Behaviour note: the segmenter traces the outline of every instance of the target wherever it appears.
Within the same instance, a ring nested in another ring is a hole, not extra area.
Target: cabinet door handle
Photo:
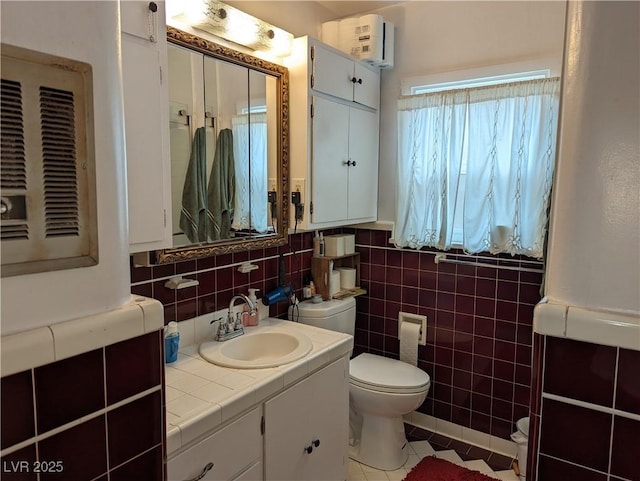
[[[195,477],[191,479],[185,481],[198,481],[202,479],[213,467],[215,463],[209,462],[203,469],[201,473]]]
[[[357,83],[361,85],[363,82],[362,78],[358,78],[358,80],[356,77],[352,77],[351,81],[352,81],[353,84]]]
[[[356,167],[356,161],[353,161],[349,160],[347,161],[343,161],[343,165],[352,166]]]

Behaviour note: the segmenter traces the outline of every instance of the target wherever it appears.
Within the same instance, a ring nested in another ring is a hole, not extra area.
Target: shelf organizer
[[[339,256],[312,256],[311,271],[317,294],[320,294],[324,300],[335,299],[342,299],[348,297],[366,294],[366,290],[359,287],[360,283],[360,253],[356,252]],[[348,267],[356,269],[356,287],[352,289],[341,290],[330,297],[329,284],[331,270],[339,267]]]

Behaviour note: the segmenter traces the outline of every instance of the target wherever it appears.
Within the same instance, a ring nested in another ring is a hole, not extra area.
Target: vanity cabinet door
[[[121,2],[121,36],[123,85],[125,120],[125,138],[127,161],[127,177],[130,253],[166,248],[171,246],[170,198],[168,194],[170,186],[168,99],[166,80],[167,48],[165,31],[164,2],[155,2],[155,12],[150,10],[150,2],[140,1]]]
[[[347,455],[349,412],[348,385],[348,359],[344,357],[319,371],[265,403],[265,479],[286,481],[331,480],[345,480],[347,473]]]
[[[261,459],[262,455],[261,414],[261,409],[258,407],[185,451],[167,461],[168,481],[189,481],[193,479],[224,481],[240,480],[245,481],[262,481]],[[213,464],[210,469],[206,469],[209,463]],[[202,479],[197,477],[203,473]]]

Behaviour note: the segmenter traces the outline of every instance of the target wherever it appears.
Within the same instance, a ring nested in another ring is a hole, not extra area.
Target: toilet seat
[[[363,353],[351,360],[349,369],[350,373],[350,384],[375,391],[390,393],[405,394],[420,393],[429,388],[430,378],[428,374],[415,366],[393,359],[367,353]]]

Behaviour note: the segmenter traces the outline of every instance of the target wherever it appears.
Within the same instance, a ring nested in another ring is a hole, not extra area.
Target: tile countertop
[[[313,345],[311,352],[300,360],[274,368],[252,369],[234,369],[217,366],[203,359],[198,352],[199,343],[180,348],[177,361],[165,365],[167,454],[171,457],[190,445],[196,440],[250,408],[261,403],[278,392],[304,378],[313,372],[350,352],[353,346],[353,338],[349,335],[284,320],[269,318],[261,320],[258,326],[245,328],[246,335],[258,331],[281,330],[294,330],[309,336]]]

